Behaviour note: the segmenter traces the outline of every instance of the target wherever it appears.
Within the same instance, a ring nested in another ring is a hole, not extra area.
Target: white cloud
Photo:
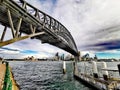
[[[107,39],[108,41],[108,36],[110,38],[109,41],[111,38],[111,34],[109,35],[108,30],[106,31],[105,35],[102,33],[101,37],[97,37],[98,34],[102,32],[104,28],[110,28],[108,27],[119,25],[120,21],[120,11],[119,13],[120,5],[120,0],[69,0],[67,1],[63,0],[59,0],[56,6],[56,8],[53,14],[53,16],[54,16],[58,19],[68,28],[75,39],[76,42],[79,49],[83,49],[81,47],[87,44],[95,43],[98,42],[106,40],[106,37],[103,37],[108,35]],[[115,34],[114,34],[112,39],[115,39],[116,34],[117,34],[118,37],[116,38],[120,38],[120,36],[118,36],[118,32]],[[114,30],[115,29],[111,30],[114,31]],[[98,33],[96,33],[97,31]]]
[[[95,52],[87,51],[82,51],[81,54],[81,56],[83,56],[87,54],[89,54],[90,57],[94,57],[95,56]]]

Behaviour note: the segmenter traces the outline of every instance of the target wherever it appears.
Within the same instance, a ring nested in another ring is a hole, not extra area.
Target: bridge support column
[[[4,39],[7,28],[7,26],[5,26],[1,37],[0,41],[1,43]]]
[[[78,75],[79,74],[78,69],[77,63],[79,60],[79,56],[75,56],[74,59],[75,57],[75,61],[73,62],[74,68],[74,72],[73,70],[74,74],[74,75]]]
[[[78,62],[79,60],[79,56],[74,56],[75,60],[75,62]]]
[[[30,28],[31,31],[34,35],[36,28],[37,27],[34,27],[31,23]]]
[[[9,23],[10,25],[13,37],[14,39],[15,35],[14,31],[15,31],[12,19],[11,13],[9,9],[7,11]]]
[[[73,62],[74,71],[73,72],[74,75],[78,76],[78,69],[77,62]]]
[[[21,17],[18,22],[16,34],[16,37],[20,36],[18,35],[20,30],[21,24],[23,19]]]

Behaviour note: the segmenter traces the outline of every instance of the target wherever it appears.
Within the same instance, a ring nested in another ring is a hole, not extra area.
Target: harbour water
[[[72,62],[67,62],[66,66],[67,70],[66,74],[64,76],[62,69],[62,63],[60,60],[59,62],[55,61],[48,61],[34,62],[26,61],[28,62],[24,61],[12,61],[11,60],[10,65],[12,68],[12,69],[14,76],[15,80],[16,80],[20,87],[20,90],[93,90],[89,88],[79,82],[73,78],[73,66]]]

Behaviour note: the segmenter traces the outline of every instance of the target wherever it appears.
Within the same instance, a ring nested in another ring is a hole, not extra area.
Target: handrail
[[[4,79],[4,83],[3,88],[2,90],[12,90],[12,82],[10,78],[10,76],[9,63],[8,62],[4,62],[6,63],[6,71]]]

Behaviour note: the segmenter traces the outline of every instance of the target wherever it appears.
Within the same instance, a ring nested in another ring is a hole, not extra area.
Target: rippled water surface
[[[31,62],[27,61],[29,62],[21,61],[16,61],[14,62],[10,62],[10,66],[12,67],[12,72],[13,70],[14,77],[19,85],[20,86],[20,90],[93,90],[91,89],[90,89],[74,79],[73,76],[73,67],[71,62],[67,62],[66,66],[67,68],[67,74],[64,75],[62,72],[62,62],[52,61]]]

